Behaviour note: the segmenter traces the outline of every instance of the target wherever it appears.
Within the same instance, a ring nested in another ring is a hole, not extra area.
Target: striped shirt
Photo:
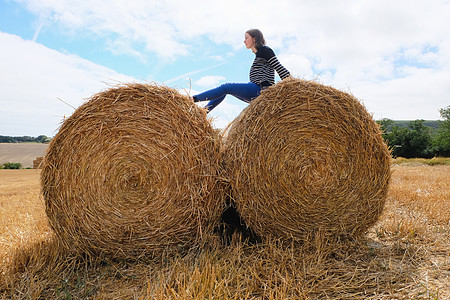
[[[250,74],[249,76],[250,82],[263,86],[269,86],[275,83],[275,69],[282,80],[291,75],[290,74],[289,71],[282,66],[275,55],[273,50],[267,46],[260,46],[257,50],[255,59],[250,69]]]

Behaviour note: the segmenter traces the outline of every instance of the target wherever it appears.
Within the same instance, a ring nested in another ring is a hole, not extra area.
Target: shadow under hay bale
[[[90,253],[101,252],[114,257],[135,259],[143,255],[152,255],[163,250],[176,250],[189,248],[212,232],[223,208],[218,178],[219,141],[204,111],[174,89],[148,84],[129,84],[109,89],[95,95],[76,110],[72,116],[65,121],[49,146],[41,175],[42,192],[45,200],[46,210],[51,226],[66,247]]]
[[[263,238],[277,238],[300,241],[319,231],[330,236],[360,235],[376,222],[384,207],[390,176],[390,153],[383,140],[378,126],[360,102],[351,95],[321,84],[297,79],[288,79],[268,88],[243,111],[225,132],[223,158],[232,189],[233,200],[245,223]]]
[[[219,235],[223,244],[228,245],[232,243],[234,235],[240,235],[240,239],[245,242],[251,244],[256,244],[262,242],[262,239],[250,228],[246,225],[244,221],[241,217],[234,204],[228,196],[225,201],[226,206],[222,213],[219,223],[215,228],[215,232]]]

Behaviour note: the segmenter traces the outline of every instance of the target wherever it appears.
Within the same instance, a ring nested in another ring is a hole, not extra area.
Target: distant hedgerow
[[[20,163],[14,163],[6,162],[8,163],[4,163],[2,166],[3,169],[20,169],[22,168],[22,164]]]

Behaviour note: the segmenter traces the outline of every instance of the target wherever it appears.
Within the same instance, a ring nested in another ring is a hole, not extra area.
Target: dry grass
[[[287,246],[271,240],[255,245],[249,245],[240,241],[237,234],[231,246],[224,246],[214,238],[203,248],[193,249],[183,256],[169,257],[163,255],[157,259],[133,262],[108,260],[102,257],[77,256],[64,252],[51,233],[45,215],[43,201],[39,199],[39,170],[0,170],[1,239],[0,244],[1,254],[0,298],[27,299],[85,299],[276,299],[449,299],[450,262],[448,256],[450,249],[449,207],[450,191],[450,166],[404,165],[394,165],[386,207],[378,223],[359,241],[347,240],[331,245],[320,236],[301,245]]]
[[[44,239],[50,234],[43,201],[39,197],[40,186],[39,181],[39,170],[0,170],[0,263],[0,271],[4,271],[4,267],[10,263],[11,259],[11,253],[16,249],[25,245],[31,245]]]
[[[400,157],[393,159],[393,163],[399,165],[403,164],[414,165],[432,165],[430,166],[439,165],[450,165],[450,158],[442,157],[435,157],[431,159],[417,158],[412,159],[408,159]]]

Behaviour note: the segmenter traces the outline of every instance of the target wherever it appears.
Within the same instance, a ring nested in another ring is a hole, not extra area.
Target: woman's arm
[[[288,70],[283,66],[281,64],[278,60],[274,52],[270,47],[264,46],[265,47],[261,47],[258,51],[257,56],[259,56],[266,59],[271,67],[276,70],[276,71],[282,80],[290,76],[290,74]]]
[[[276,56],[274,56],[268,60],[268,62],[276,71],[282,80],[290,76],[290,74],[288,70],[283,66],[281,64],[278,60]]]

